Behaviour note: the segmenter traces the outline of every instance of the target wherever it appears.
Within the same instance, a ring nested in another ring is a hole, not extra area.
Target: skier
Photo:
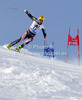
[[[11,49],[11,47],[19,42],[21,42],[25,39],[28,38],[23,44],[19,45],[16,49],[17,51],[21,52],[20,49],[24,47],[24,46],[32,41],[37,33],[41,30],[42,30],[44,38],[46,41],[46,37],[45,28],[43,24],[44,19],[45,20],[44,16],[40,16],[39,19],[38,19],[30,14],[28,11],[29,10],[24,10],[24,11],[33,21],[33,22],[29,29],[18,39],[10,43],[7,47],[10,51]]]

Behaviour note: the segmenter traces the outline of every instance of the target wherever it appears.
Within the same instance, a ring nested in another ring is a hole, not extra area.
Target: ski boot
[[[20,45],[16,48],[16,52],[17,50],[20,54],[21,53],[23,52],[19,50],[23,47]]]
[[[12,44],[10,44],[6,47],[10,50],[11,50]]]

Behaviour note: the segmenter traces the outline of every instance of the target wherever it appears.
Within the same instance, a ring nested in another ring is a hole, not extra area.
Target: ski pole
[[[14,10],[25,11],[22,9],[12,8],[7,6],[5,8],[11,9]]]
[[[47,40],[44,40],[44,48],[47,47]]]

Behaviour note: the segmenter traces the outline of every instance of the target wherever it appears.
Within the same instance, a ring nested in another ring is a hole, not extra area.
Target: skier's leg
[[[28,31],[27,31],[21,36],[21,40],[18,42],[21,42],[28,37]]]
[[[34,38],[33,36],[32,38],[30,38],[27,40],[21,45],[20,45],[16,48],[18,51],[22,48],[27,44],[31,42]]]
[[[18,39],[17,39],[9,44],[13,45],[12,46],[18,43],[19,41],[20,43],[21,37]]]
[[[10,43],[7,47],[7,48],[11,50],[11,47],[16,44],[21,40],[21,36],[20,38]]]
[[[17,39],[9,44],[13,45],[12,46],[18,43],[18,42],[22,42],[26,37],[27,33],[27,31],[18,39]]]
[[[9,44],[7,47],[7,48],[11,50],[11,47],[19,42],[21,42],[25,39],[28,32],[27,31],[18,39],[17,39]]]

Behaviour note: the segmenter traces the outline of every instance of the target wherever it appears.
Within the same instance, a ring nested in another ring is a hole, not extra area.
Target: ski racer
[[[33,22],[30,27],[19,39],[17,39],[9,44],[7,47],[9,50],[11,50],[11,47],[18,43],[18,42],[22,42],[24,39],[27,39],[24,43],[18,46],[16,49],[17,51],[22,52],[19,50],[22,48],[27,44],[30,43],[34,39],[35,36],[39,31],[42,30],[44,38],[46,40],[46,33],[45,33],[45,28],[43,24],[43,22],[45,19],[44,16],[40,16],[38,20],[36,17],[32,16],[28,11],[28,10],[24,10],[24,11],[33,20]],[[28,39],[27,38],[28,38]]]

